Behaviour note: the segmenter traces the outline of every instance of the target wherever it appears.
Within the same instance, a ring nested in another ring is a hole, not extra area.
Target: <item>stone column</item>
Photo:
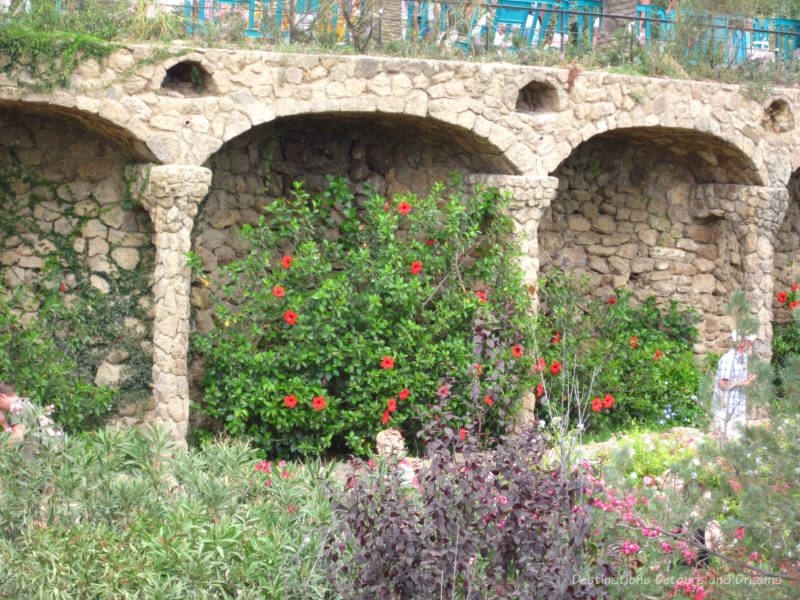
[[[512,200],[507,210],[514,223],[515,232],[519,238],[522,253],[521,266],[525,275],[525,281],[533,285],[537,284],[539,272],[538,241],[538,227],[544,211],[550,204],[557,192],[559,180],[553,177],[543,176],[476,175],[466,177],[467,184],[487,185],[512,194]],[[525,395],[521,400],[522,405],[516,419],[515,430],[519,431],[523,427],[532,419],[537,397],[532,392]]]
[[[178,443],[184,444],[188,432],[189,400],[187,357],[189,337],[190,297],[190,273],[186,263],[186,255],[191,245],[190,235],[199,203],[207,194],[212,174],[208,168],[186,165],[161,165],[140,168],[139,181],[143,186],[142,201],[154,224],[156,253],[153,289],[154,307],[153,339],[154,357],[152,376],[155,411],[155,421],[166,425]]]
[[[742,258],[742,285],[755,316],[760,323],[758,339],[755,345],[755,352],[767,361],[771,356],[772,324],[774,317],[772,309],[774,289],[774,275],[773,262],[775,237],[787,211],[789,194],[785,187],[769,187],[726,184],[708,184],[697,186],[695,193],[696,203],[692,213],[695,218],[723,218],[739,240]]]

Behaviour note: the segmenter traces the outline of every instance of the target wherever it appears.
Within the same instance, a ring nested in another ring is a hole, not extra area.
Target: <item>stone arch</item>
[[[729,142],[703,132],[674,128],[642,127],[613,130],[593,137],[577,146],[552,174],[559,179],[559,192],[544,214],[539,227],[540,261],[542,273],[557,265],[590,276],[600,295],[612,296],[615,288],[629,288],[638,302],[654,294],[661,305],[673,299],[698,310],[706,316],[700,328],[701,350],[712,347],[714,342],[725,335],[721,308],[731,291],[744,286],[744,257],[739,233],[725,221],[725,215],[703,213],[696,197],[698,186],[710,183],[728,184],[726,188],[763,183],[760,174],[751,160]]]
[[[328,187],[327,174],[340,175],[351,181],[357,194],[364,194],[367,186],[386,197],[405,190],[426,195],[434,181],[449,181],[451,172],[516,174],[515,169],[496,147],[470,132],[430,119],[398,115],[343,113],[323,113],[279,118],[252,129],[228,141],[204,164],[214,172],[209,194],[197,218],[193,236],[195,251],[211,269],[242,255],[246,249],[235,231],[244,223],[255,222],[266,199],[288,195],[295,180],[302,180],[306,190],[313,194]],[[195,288],[195,303],[201,305],[197,322],[201,329],[204,325],[202,290]]]
[[[142,140],[125,127],[99,115],[76,108],[41,102],[26,102],[0,99],[0,117],[5,123],[10,119],[16,119],[19,123],[23,123],[27,117],[40,118],[42,117],[60,119],[69,127],[78,127],[80,130],[95,134],[119,150],[122,155],[132,162],[147,162],[156,161],[156,157]]]
[[[320,105],[317,110],[311,110],[300,101],[274,115],[268,110],[258,111],[262,118],[245,118],[233,119],[226,125],[222,144],[203,149],[202,155],[196,155],[196,160],[202,165],[222,148],[252,131],[262,131],[275,123],[298,122],[318,123],[324,126],[339,124],[369,125],[374,129],[389,133],[395,137],[399,131],[406,135],[417,134],[426,140],[434,140],[438,143],[452,143],[459,153],[470,154],[479,165],[478,172],[512,174],[520,174],[527,171],[535,161],[534,153],[522,144],[514,142],[514,135],[501,125],[491,126],[485,122],[487,132],[477,131],[479,127],[474,122],[469,126],[451,117],[446,110],[438,111],[436,117],[410,114],[401,110],[384,112],[375,110],[375,100],[368,98],[370,108],[353,110],[352,104],[365,104],[348,99],[327,102]]]
[[[800,283],[800,222],[800,168],[793,172],[787,185],[789,193],[788,206],[783,220],[775,236],[774,243],[774,288],[776,292],[785,291],[790,291],[793,284]],[[773,296],[772,301],[774,320],[779,323],[787,322],[790,318],[790,311]]]
[[[123,402],[149,400],[150,390],[146,385],[151,373],[152,343],[147,335],[153,319],[148,312],[153,303],[147,281],[153,271],[152,224],[147,212],[128,191],[126,177],[133,177],[129,165],[151,159],[144,146],[124,129],[104,119],[78,110],[41,104],[2,102],[0,106],[0,222],[4,235],[0,235],[0,271],[7,286],[33,289],[59,289],[67,305],[87,297],[88,290],[98,291],[113,304],[114,324],[124,327],[124,336],[96,341],[84,357],[88,375],[99,384],[123,387]],[[23,320],[34,317],[41,299],[37,296]]]

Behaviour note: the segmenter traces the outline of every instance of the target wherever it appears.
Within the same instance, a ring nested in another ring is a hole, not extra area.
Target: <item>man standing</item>
[[[746,425],[746,397],[743,388],[748,386],[755,380],[755,375],[748,375],[747,353],[751,348],[756,335],[741,335],[736,329],[732,334],[734,346],[720,358],[716,375],[712,408],[713,420],[713,430],[720,433],[724,441],[741,438],[741,429]]]

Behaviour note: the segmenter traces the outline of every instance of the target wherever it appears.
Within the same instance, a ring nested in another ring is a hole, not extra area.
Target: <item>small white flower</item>
[[[585,428],[583,423],[578,423],[577,427],[578,431],[583,431]]]
[[[632,472],[630,475],[630,478],[633,479],[637,479],[638,476],[636,472]]]

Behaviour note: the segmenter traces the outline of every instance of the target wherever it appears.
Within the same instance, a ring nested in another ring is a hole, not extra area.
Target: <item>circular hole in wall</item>
[[[762,121],[763,128],[774,133],[784,133],[793,130],[795,126],[794,117],[791,107],[788,102],[782,99],[775,99],[766,107],[764,117]]]
[[[170,90],[186,96],[196,96],[210,93],[212,89],[212,80],[211,76],[205,68],[199,63],[195,61],[182,61],[167,69],[166,74],[161,84],[161,90]]]
[[[556,111],[559,109],[558,95],[556,89],[550,83],[539,81],[532,81],[520,90],[517,100],[516,107],[516,111],[523,112],[534,113]]]

